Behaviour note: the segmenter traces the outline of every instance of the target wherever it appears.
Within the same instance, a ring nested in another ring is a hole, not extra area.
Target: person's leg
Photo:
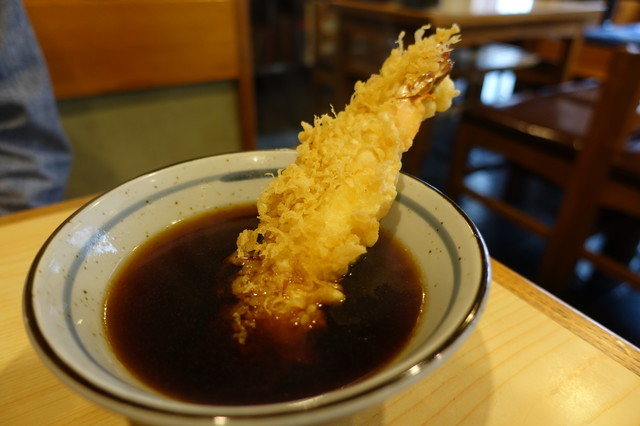
[[[70,144],[63,132],[52,92],[47,68],[32,28],[20,0],[0,0],[0,215],[55,202],[62,198],[68,176],[71,160]]]

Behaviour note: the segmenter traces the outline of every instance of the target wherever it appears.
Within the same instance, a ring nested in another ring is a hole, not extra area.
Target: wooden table
[[[581,46],[585,27],[598,23],[605,9],[603,1],[577,1],[531,0],[531,8],[517,9],[518,5],[528,3],[512,0],[499,2],[470,0],[440,0],[439,6],[419,9],[405,7],[396,1],[329,0],[338,21],[338,31],[333,81],[334,95],[333,105],[340,109],[349,99],[353,90],[353,79],[366,79],[370,74],[378,72],[380,66],[389,53],[400,31],[406,31],[409,42],[415,30],[428,23],[434,28],[447,27],[457,24],[461,27],[462,40],[455,47],[480,46],[497,42],[528,42],[547,39],[562,40],[561,61],[549,72],[544,74],[545,79],[555,83],[569,78]],[[427,119],[412,151],[404,161],[404,170],[415,175],[419,174],[422,160],[428,149],[428,143],[421,140],[429,137],[429,123]]]
[[[564,78],[569,73],[582,40],[585,27],[598,23],[605,9],[603,1],[573,1],[531,0],[531,7],[526,9],[500,9],[497,4],[506,2],[485,2],[470,0],[440,0],[440,6],[420,9],[404,7],[396,1],[381,2],[356,0],[329,0],[338,20],[339,35],[337,39],[337,73],[348,73],[354,50],[353,43],[363,43],[363,38],[387,36],[391,34],[391,40],[395,40],[402,29],[410,34],[423,25],[430,24],[432,28],[447,27],[457,24],[461,27],[462,40],[457,47],[482,45],[493,42],[506,42],[547,39],[561,39],[566,41],[567,48],[563,66]],[[388,55],[388,49],[384,49],[383,58]],[[514,0],[509,4],[518,5],[518,1]]]
[[[362,412],[350,419],[352,425],[450,425],[457,424],[480,425],[640,425],[640,350],[586,318],[497,262],[493,262],[493,282],[487,306],[476,328],[458,351],[433,374],[384,404]],[[21,318],[21,298],[25,275],[36,252],[56,226],[86,200],[76,200],[0,218],[0,417],[1,425],[45,425],[90,424],[128,425],[128,421],[89,402],[67,388],[45,368],[30,346]]]

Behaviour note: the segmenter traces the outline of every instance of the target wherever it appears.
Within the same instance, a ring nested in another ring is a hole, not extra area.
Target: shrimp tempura
[[[232,291],[239,300],[232,313],[236,340],[243,344],[252,329],[265,328],[277,339],[294,341],[312,328],[322,327],[325,320],[321,306],[341,303],[345,298],[340,282],[350,267],[378,239],[379,221],[387,212],[396,196],[396,182],[401,166],[401,154],[408,150],[423,120],[449,108],[452,98],[458,94],[449,75],[452,64],[449,59],[450,45],[458,41],[458,27],[439,29],[431,37],[424,37],[426,26],[416,32],[415,43],[404,49],[402,35],[378,74],[371,76],[366,83],[358,82],[349,105],[337,115],[316,117],[313,126],[303,122],[297,160],[271,181],[258,200],[259,226],[254,230],[246,230],[240,234],[232,262],[243,267],[232,282]]]

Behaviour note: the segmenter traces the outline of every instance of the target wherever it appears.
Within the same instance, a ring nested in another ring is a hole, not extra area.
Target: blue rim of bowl
[[[32,342],[42,351],[53,366],[76,385],[117,404],[159,415],[167,415],[193,419],[226,418],[229,422],[240,421],[282,418],[299,414],[299,406],[306,401],[315,401],[308,409],[319,410],[330,409],[367,396],[376,394],[386,388],[420,375],[433,361],[443,357],[446,353],[454,349],[457,343],[465,334],[469,333],[484,308],[488,297],[491,278],[491,264],[487,247],[478,229],[468,216],[454,201],[441,191],[419,178],[403,173],[407,177],[428,187],[452,206],[468,225],[476,243],[481,262],[480,282],[472,304],[463,320],[458,324],[455,330],[432,352],[400,373],[361,392],[339,399],[322,402],[321,395],[304,399],[272,404],[264,404],[263,407],[283,406],[282,410],[270,412],[245,415],[216,413],[186,413],[163,409],[123,398],[93,383],[64,362],[57,354],[39,328],[32,301],[33,289],[37,267],[48,246],[65,225],[96,201],[122,185],[157,171],[212,157],[233,156],[238,154],[221,154],[212,156],[206,156],[169,165],[128,180],[117,187],[103,193],[90,200],[64,220],[50,235],[39,250],[28,272],[23,293],[23,315],[25,324]],[[207,407],[221,409],[238,408],[242,406],[231,406],[201,405],[203,409]],[[250,151],[252,154],[271,153],[291,150]]]

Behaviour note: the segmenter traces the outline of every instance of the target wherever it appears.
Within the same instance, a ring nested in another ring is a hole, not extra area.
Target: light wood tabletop
[[[640,425],[640,350],[562,303],[498,262],[492,262],[493,281],[487,306],[476,328],[455,354],[433,373],[383,404],[360,413],[335,425],[571,425]],[[21,314],[23,285],[30,263],[51,232],[69,215],[84,203],[84,198],[0,218],[0,425],[128,424],[127,419],[98,407],[69,389],[48,371],[36,355],[27,338]]]

